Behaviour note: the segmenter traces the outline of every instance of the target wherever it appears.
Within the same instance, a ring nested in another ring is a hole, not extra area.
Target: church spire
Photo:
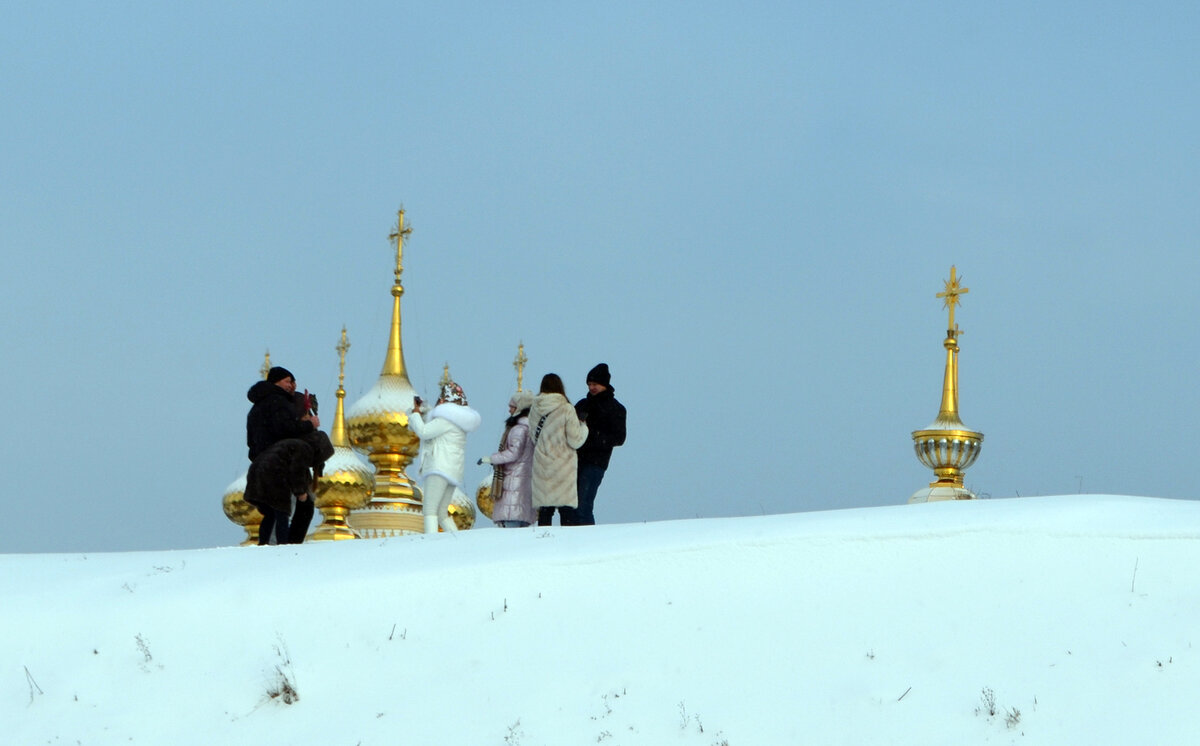
[[[398,212],[395,227],[389,235],[395,250],[394,283],[391,290],[393,305],[388,346],[381,375],[374,385],[346,411],[346,431],[352,446],[366,452],[368,460],[375,466],[373,497],[368,505],[352,512],[349,522],[359,535],[370,538],[422,532],[423,524],[421,492],[404,471],[418,454],[420,441],[408,426],[407,412],[412,408],[415,392],[408,377],[402,348],[400,303],[404,290],[401,283],[404,244],[411,231],[405,220],[405,212],[402,207]]]
[[[961,425],[958,413],[958,354],[959,350],[957,338],[962,333],[954,319],[955,306],[960,302],[958,297],[969,292],[969,288],[961,287],[956,276],[956,268],[952,264],[949,281],[944,281],[944,290],[935,297],[944,299],[943,308],[948,308],[949,314],[947,337],[943,343],[947,352],[941,405],[940,406],[938,420]]]
[[[908,503],[948,500],[974,499],[976,495],[964,486],[965,471],[979,457],[984,433],[968,430],[960,418],[958,408],[958,337],[962,334],[954,318],[956,304],[970,289],[960,286],[955,266],[951,266],[950,280],[944,282],[944,290],[936,295],[944,300],[943,307],[949,309],[947,335],[943,343],[946,353],[941,402],[937,419],[927,427],[912,433],[915,452],[921,463],[934,471],[935,481],[912,495]]]
[[[397,223],[388,238],[395,243],[396,259],[394,274],[394,283],[392,287],[393,307],[388,345],[382,375],[391,375],[407,377],[401,338],[401,298],[404,293],[404,288],[401,281],[404,243],[413,230],[405,222],[405,211],[402,206],[397,213]]]
[[[339,384],[336,393],[336,405],[334,421],[330,433],[331,444],[337,447],[350,447],[350,442],[347,434],[344,415],[344,401],[345,397],[344,380],[346,355],[350,347],[346,327],[342,327],[339,343],[334,347],[339,356]]]

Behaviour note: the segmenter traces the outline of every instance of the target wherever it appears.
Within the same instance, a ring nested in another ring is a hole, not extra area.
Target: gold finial
[[[264,362],[260,370],[263,379],[267,380],[271,366],[269,347],[265,354]]]
[[[411,226],[405,226],[405,211],[402,206],[397,213],[397,223],[389,235],[389,239],[395,243],[396,251],[395,285],[399,287],[401,283],[403,246],[404,242],[412,231]]]
[[[346,327],[343,325],[339,342],[334,349],[339,353],[339,390],[342,390],[344,385],[344,376],[345,360],[346,354],[350,348]]]
[[[969,292],[969,288],[961,287],[956,276],[956,268],[952,264],[949,281],[944,281],[944,290],[935,296],[944,299],[943,308],[949,308],[948,336],[955,337],[959,331],[954,319],[955,306],[960,302],[958,297]]]
[[[403,357],[401,335],[400,300],[405,291],[401,283],[403,249],[405,241],[413,229],[405,224],[405,211],[402,206],[397,213],[397,221],[388,239],[394,242],[396,254],[395,279],[391,292],[393,299],[393,310],[390,336],[382,374],[407,377],[406,369]]]
[[[523,341],[519,343],[518,352],[513,364],[517,372],[517,391],[522,392],[523,375],[524,367],[528,360],[524,352]]]
[[[444,364],[444,368],[442,376],[439,382],[439,386],[441,386],[453,382],[450,374],[448,362]]]
[[[344,380],[345,358],[350,346],[345,326],[343,326],[338,344],[334,347],[339,356],[339,384],[336,393],[336,405],[334,418],[330,433],[330,441],[334,446],[349,447],[350,443],[345,422],[344,409],[345,392],[344,387]]]
[[[978,457],[983,439],[983,433],[968,430],[961,421],[958,410],[958,337],[960,332],[954,319],[954,309],[968,289],[960,286],[955,269],[952,265],[949,281],[945,281],[944,288],[936,297],[944,299],[944,307],[950,309],[947,336],[943,343],[946,355],[941,402],[937,418],[926,428],[912,433],[916,455],[923,464],[933,469],[937,480],[926,489],[920,490],[909,499],[909,503],[954,499],[974,499],[974,493],[964,487],[964,472]]]

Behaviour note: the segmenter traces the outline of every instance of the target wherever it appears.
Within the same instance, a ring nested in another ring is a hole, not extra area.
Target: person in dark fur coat
[[[319,431],[320,421],[315,412],[299,411],[296,397],[294,376],[284,367],[270,368],[266,380],[257,382],[248,390],[247,397],[253,404],[247,418],[247,436],[248,454],[253,463],[247,476],[246,501],[258,508],[264,517],[260,525],[259,544],[268,544],[273,533],[278,544],[302,542],[313,515],[310,466],[319,474],[324,461],[333,452],[327,436]],[[296,515],[292,516],[292,496],[296,497]]]

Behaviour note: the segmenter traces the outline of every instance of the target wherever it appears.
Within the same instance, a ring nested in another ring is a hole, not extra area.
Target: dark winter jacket
[[[626,410],[615,398],[613,388],[609,387],[595,395],[590,394],[575,404],[576,413],[586,422],[588,430],[587,440],[578,450],[579,465],[594,465],[604,469],[608,466],[613,448],[624,444],[626,437]]]
[[[302,438],[316,430],[310,422],[299,419],[300,415],[296,409],[293,395],[277,385],[264,380],[255,383],[248,391],[247,397],[253,404],[247,418],[247,442],[249,459],[253,461],[270,446],[278,441],[290,438]]]
[[[244,499],[264,513],[269,509],[285,513],[291,510],[292,495],[304,494],[312,484],[309,467],[314,466],[314,448],[303,439],[285,439],[276,442],[263,451],[251,465],[248,473]]]

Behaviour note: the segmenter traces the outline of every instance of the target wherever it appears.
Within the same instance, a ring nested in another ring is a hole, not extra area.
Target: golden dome
[[[339,384],[336,394],[336,409],[330,437],[335,453],[325,463],[322,476],[318,478],[315,506],[322,513],[323,521],[311,535],[311,540],[334,540],[355,539],[360,537],[347,523],[349,512],[368,505],[374,489],[375,470],[350,447],[344,416],[344,378],[345,356],[350,346],[344,326],[336,349],[339,354]]]
[[[961,332],[954,320],[954,309],[960,295],[967,293],[970,289],[959,286],[955,268],[951,267],[950,280],[945,283],[945,290],[936,297],[945,298],[945,307],[950,308],[947,335],[943,345],[946,350],[946,359],[941,406],[936,420],[925,428],[912,433],[915,452],[921,463],[933,470],[936,478],[928,487],[920,489],[909,498],[908,503],[948,500],[975,499],[975,494],[964,487],[964,472],[978,457],[984,437],[982,433],[966,429],[958,415],[958,337]]]
[[[476,504],[481,512],[490,520],[492,518],[496,497],[493,493],[493,487],[494,475],[488,475],[481,480],[476,489]]]
[[[244,473],[226,488],[222,501],[224,511],[229,520],[242,527],[247,532],[247,537],[241,544],[242,546],[258,544],[259,528],[263,516],[256,508],[243,500],[248,476]]]
[[[405,224],[405,212],[400,209],[396,229],[388,236],[396,245],[396,264],[392,289],[393,306],[388,347],[381,375],[373,387],[347,410],[346,423],[350,444],[365,452],[376,470],[373,498],[365,507],[351,513],[349,523],[364,538],[380,537],[423,532],[420,491],[404,471],[419,452],[419,439],[408,427],[407,410],[411,409],[415,392],[408,378],[403,355],[401,332],[401,300],[404,290],[401,282],[404,239],[412,232]]]
[[[460,531],[471,529],[476,521],[476,514],[475,507],[465,493],[460,489],[456,487],[447,513],[454,521]]]

